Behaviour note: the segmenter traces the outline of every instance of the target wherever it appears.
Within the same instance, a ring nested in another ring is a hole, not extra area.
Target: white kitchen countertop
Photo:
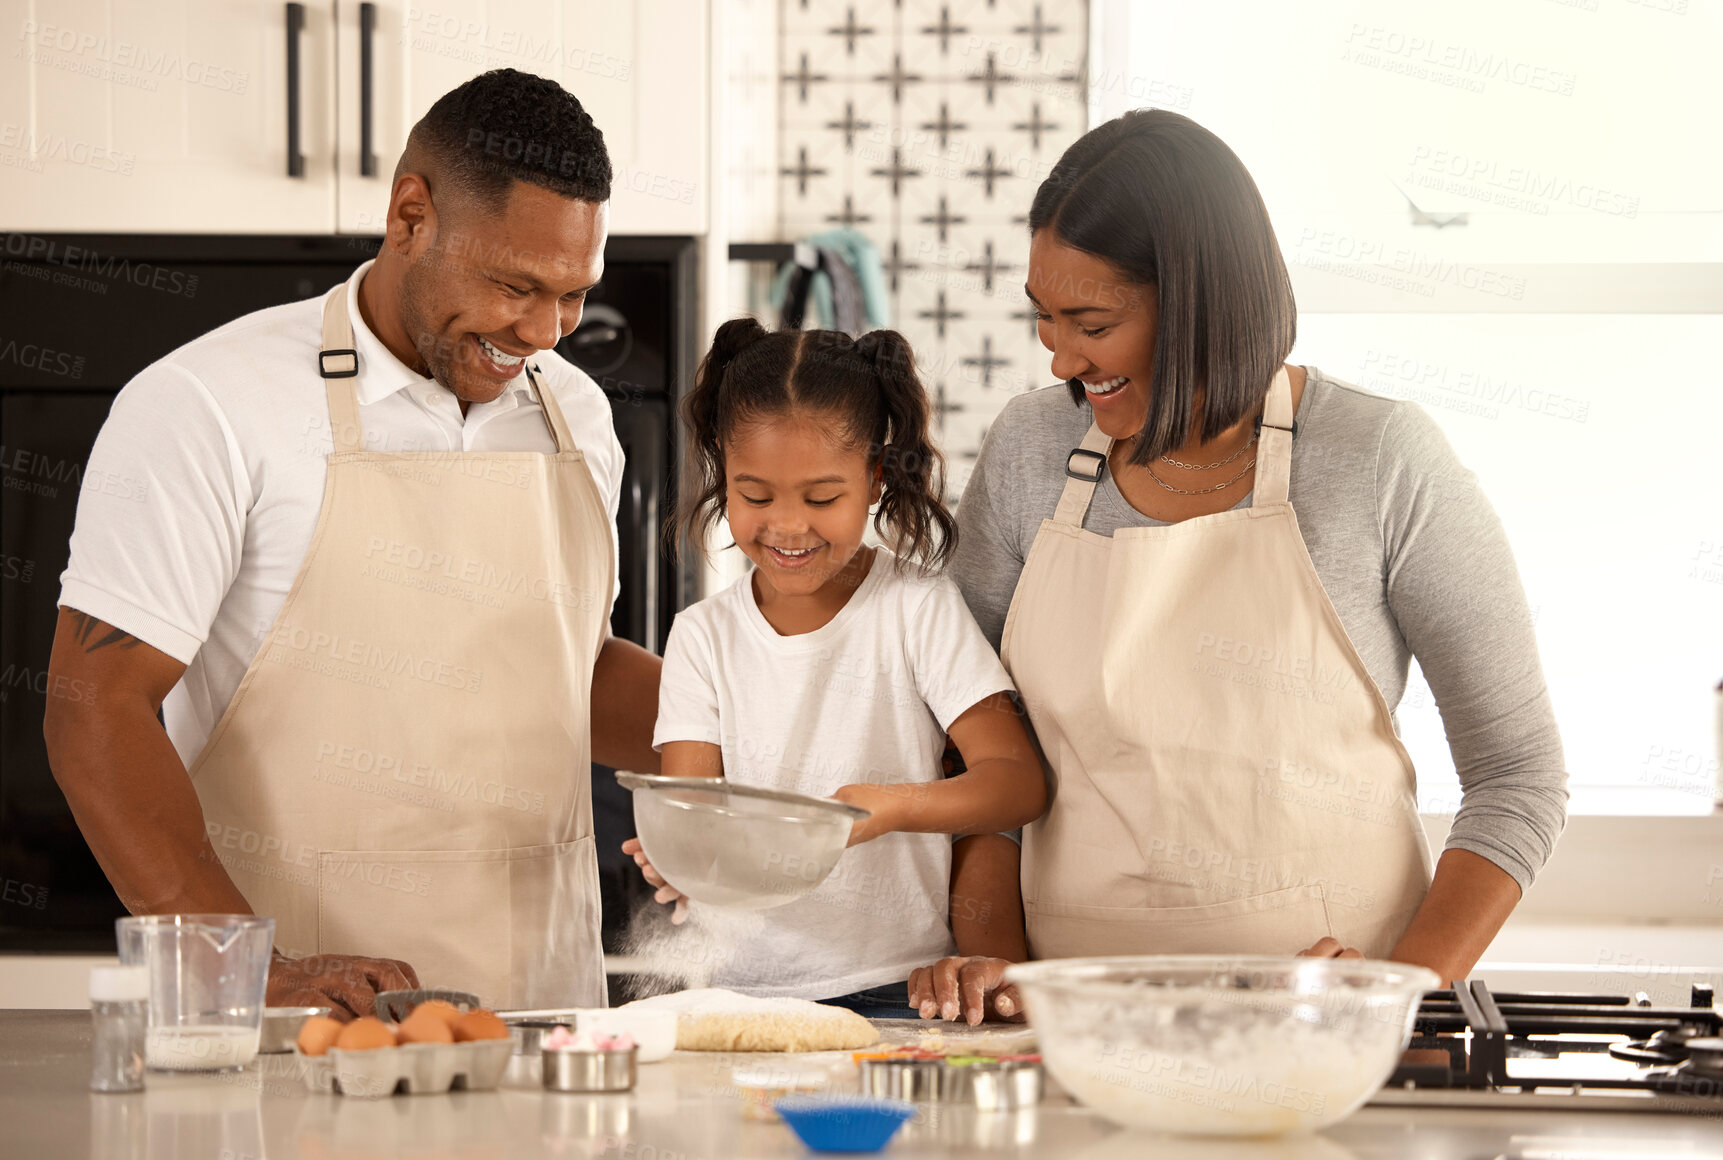
[[[88,1092],[89,1019],[83,1011],[0,1011],[0,1155],[136,1160],[193,1157],[215,1160],[355,1160],[391,1156],[477,1160],[484,1158],[576,1157],[612,1160],[695,1160],[808,1155],[786,1126],[746,1121],[728,1075],[735,1064],[779,1057],[678,1053],[662,1063],[640,1065],[637,1089],[621,1096],[579,1096],[530,1089],[362,1100],[307,1092],[293,1056],[269,1056],[233,1076],[199,1077],[150,1074],[143,1094],[102,1096]],[[1719,1116],[1367,1108],[1326,1132],[1300,1140],[1207,1142],[1127,1133],[1056,1094],[1034,1111],[993,1114],[935,1104],[906,1126],[883,1155],[900,1158],[990,1156],[1178,1160],[1239,1160],[1248,1156],[1297,1160],[1534,1160],[1723,1159],[1723,1104]]]

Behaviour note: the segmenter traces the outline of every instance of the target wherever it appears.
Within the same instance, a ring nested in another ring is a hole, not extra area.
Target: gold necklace
[[[1169,464],[1183,469],[1196,471],[1203,470],[1212,470],[1226,465],[1234,461],[1257,442],[1257,436],[1253,434],[1251,438],[1231,455],[1224,459],[1207,465],[1198,465],[1185,463],[1164,454],[1158,457]]]
[[[1253,457],[1241,470],[1230,479],[1223,483],[1204,488],[1191,490],[1179,488],[1167,483],[1154,473],[1151,467],[1145,465],[1145,469],[1152,479],[1167,491],[1182,495],[1193,496],[1209,494],[1223,490],[1235,483],[1255,467],[1257,460]]]

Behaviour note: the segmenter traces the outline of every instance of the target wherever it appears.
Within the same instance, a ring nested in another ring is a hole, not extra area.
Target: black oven
[[[0,951],[113,952],[113,918],[125,913],[87,847],[49,770],[42,734],[57,598],[86,458],[116,392],[139,370],[176,347],[238,316],[261,308],[321,294],[377,251],[377,238],[353,237],[43,235],[0,233]],[[618,237],[608,241],[604,282],[593,294],[582,326],[558,348],[607,390],[627,461],[618,520],[621,592],[611,619],[614,633],[660,652],[672,616],[695,592],[692,568],[669,557],[660,534],[661,519],[672,509],[679,452],[673,409],[697,359],[695,245],[692,238]],[[610,934],[635,888],[617,846],[632,833],[632,810],[607,769],[594,767],[594,798]]]

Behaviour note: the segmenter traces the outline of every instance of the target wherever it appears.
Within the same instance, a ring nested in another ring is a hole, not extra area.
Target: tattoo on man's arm
[[[110,645],[117,645],[124,649],[130,649],[141,643],[138,638],[124,631],[105,624],[97,618],[81,612],[71,611],[75,632],[75,640],[84,647],[88,654]],[[98,630],[105,630],[98,635]]]

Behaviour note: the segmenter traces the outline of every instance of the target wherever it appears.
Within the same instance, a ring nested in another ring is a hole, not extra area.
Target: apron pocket
[[[423,986],[470,990],[494,1008],[605,1006],[606,998],[600,943],[600,910],[594,838],[587,836],[571,842],[482,851],[323,851],[319,852],[318,951],[399,959],[413,965]]]
[[[318,880],[318,952],[399,959],[413,966],[423,987],[460,989],[476,993],[484,1004],[497,1005],[503,1002],[511,972],[510,851],[359,851],[319,851]]]
[[[1309,884],[1250,897],[1197,906],[1156,908],[1119,908],[1026,900],[1025,907],[1031,957],[1035,959],[1111,955],[1154,954],[1250,954],[1293,955],[1333,932],[1320,884]]]

